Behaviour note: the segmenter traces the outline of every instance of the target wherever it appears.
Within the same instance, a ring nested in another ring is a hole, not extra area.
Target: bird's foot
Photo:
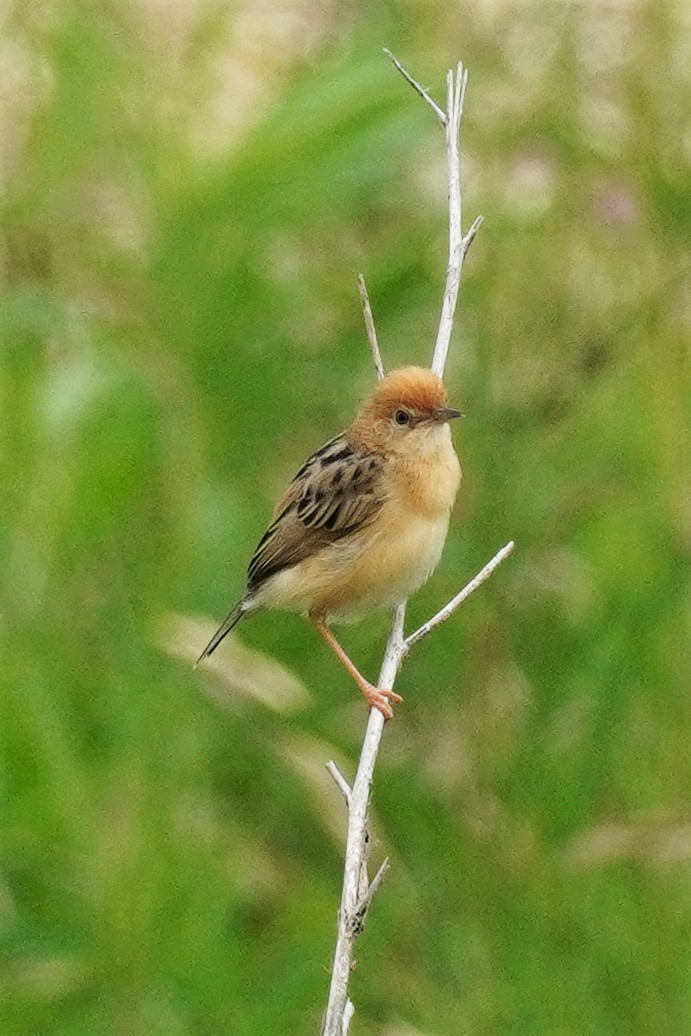
[[[396,703],[402,702],[403,698],[392,690],[384,688],[378,688],[364,680],[360,688],[369,706],[376,708],[381,712],[386,720],[392,719],[394,714],[389,702]]]

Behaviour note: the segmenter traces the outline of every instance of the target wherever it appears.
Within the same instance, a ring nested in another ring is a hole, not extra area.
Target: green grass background
[[[453,402],[468,414],[455,434],[466,474],[441,567],[410,605],[409,624],[426,619],[510,537],[517,550],[461,612],[414,651],[399,680],[405,700],[385,735],[374,792],[375,863],[388,852],[393,868],[358,946],[353,1036],[605,1036],[691,1033],[690,370],[691,44],[689,3],[665,1],[599,2],[222,3],[43,0],[5,6],[0,37],[0,515],[0,1032],[5,1036],[248,1036],[318,1032],[335,932],[345,815],[322,764],[332,755],[352,775],[366,717],[352,685],[301,618],[267,614],[239,629],[240,642],[254,651],[242,674],[232,644],[208,672],[190,668],[209,631],[241,593],[244,569],[276,495],[311,450],[346,424],[373,380],[354,281],[366,273],[387,366],[430,360],[443,281],[446,225],[443,139],[431,115],[381,55],[385,44],[442,100],[445,69],[460,58],[471,68],[463,132],[465,225],[480,211],[487,219],[469,255],[447,380]],[[376,674],[387,624],[384,615],[345,631],[344,641],[367,673]]]

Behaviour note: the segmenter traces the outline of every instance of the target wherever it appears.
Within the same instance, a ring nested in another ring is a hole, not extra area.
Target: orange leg
[[[365,679],[350,659],[333,634],[321,619],[310,616],[310,619],[318,632],[330,647],[343,665],[353,678],[356,684],[370,706],[379,709],[386,719],[393,719],[393,713],[389,701],[395,703],[401,702],[402,698],[391,690],[378,688]]]

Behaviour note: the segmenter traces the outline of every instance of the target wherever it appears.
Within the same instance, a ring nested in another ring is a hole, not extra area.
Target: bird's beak
[[[445,423],[453,419],[465,416],[459,410],[446,407],[435,409],[433,419],[437,423]]]

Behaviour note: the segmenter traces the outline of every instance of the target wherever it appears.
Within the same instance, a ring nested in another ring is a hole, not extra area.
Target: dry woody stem
[[[371,708],[355,778],[352,788],[332,761],[326,765],[344,797],[348,811],[348,823],[343,884],[329,998],[322,1029],[322,1036],[346,1036],[355,1010],[348,994],[355,938],[363,928],[373,898],[388,870],[388,859],[383,862],[372,881],[368,877],[367,867],[370,844],[368,813],[373,775],[385,722],[381,711]],[[467,72],[460,63],[447,77],[447,107],[445,112],[387,49],[387,55],[401,74],[433,111],[445,132],[449,199],[449,254],[440,321],[431,367],[439,377],[443,377],[452,332],[464,258],[482,222],[482,216],[476,219],[464,236],[462,230],[459,139]],[[378,681],[379,688],[391,689],[399,669],[410,648],[450,616],[491,574],[513,549],[513,542],[508,542],[467,585],[434,616],[406,638],[404,634],[405,602],[397,608],[387,643]],[[367,334],[378,378],[384,375],[376,332],[364,279],[360,276],[358,284]]]
[[[360,295],[364,319],[367,335],[371,350],[377,376],[380,381],[384,376],[384,370],[369,298],[364,276],[361,273],[358,278],[358,290]]]

